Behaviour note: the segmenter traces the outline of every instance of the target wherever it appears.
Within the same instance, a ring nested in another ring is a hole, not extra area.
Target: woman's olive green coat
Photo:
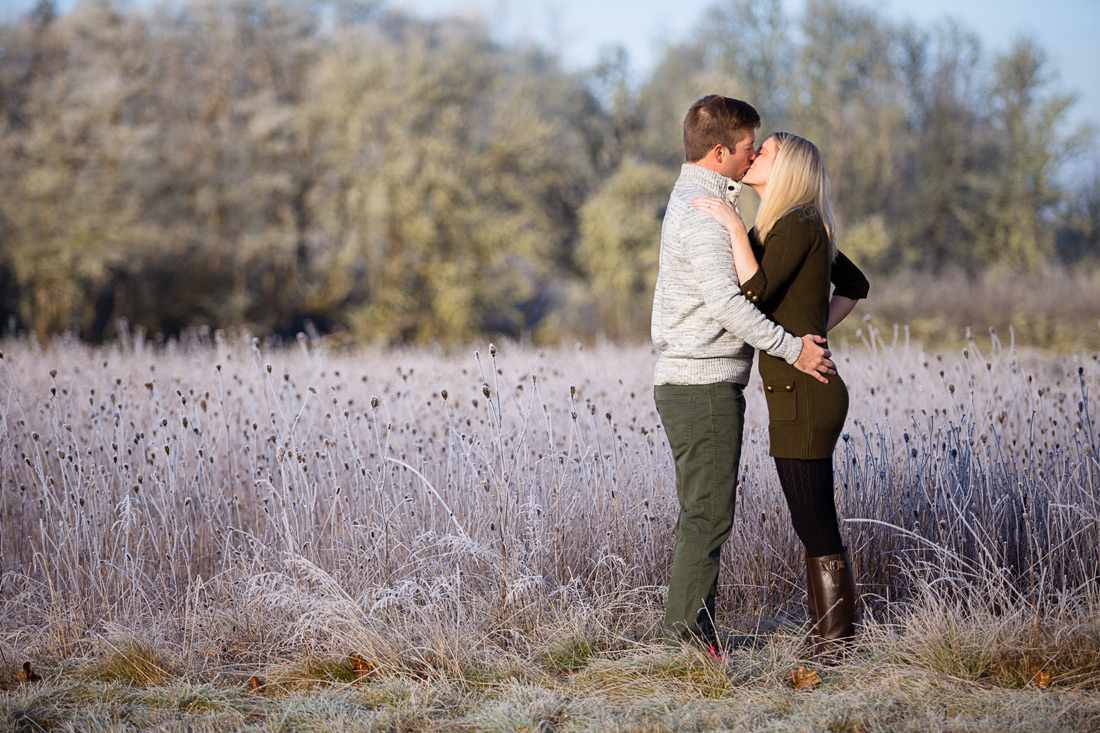
[[[855,299],[865,298],[869,289],[868,281],[857,267],[840,252],[832,261],[826,229],[813,207],[803,207],[790,212],[777,221],[763,243],[759,242],[754,229],[748,233],[760,268],[741,287],[743,294],[766,314],[790,333],[826,335],[831,285],[836,284],[832,294]],[[848,390],[839,375],[830,376],[826,385],[780,360],[760,352],[759,367],[769,411],[770,456],[784,458],[819,459],[831,456],[845,419],[848,406]]]

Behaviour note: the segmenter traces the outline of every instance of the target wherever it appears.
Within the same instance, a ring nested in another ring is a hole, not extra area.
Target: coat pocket
[[[765,385],[765,395],[771,421],[778,422],[790,422],[798,419],[796,386],[793,382],[771,382]]]

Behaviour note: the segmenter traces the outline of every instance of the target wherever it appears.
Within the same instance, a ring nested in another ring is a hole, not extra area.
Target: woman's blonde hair
[[[770,136],[775,140],[776,154],[755,223],[757,237],[761,243],[778,220],[796,208],[813,207],[819,216],[827,233],[830,258],[836,257],[835,226],[829,200],[830,185],[821,153],[813,143],[799,136],[786,132],[775,132]]]

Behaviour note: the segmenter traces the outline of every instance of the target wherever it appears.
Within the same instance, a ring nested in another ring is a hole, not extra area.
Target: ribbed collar
[[[692,163],[683,163],[678,182],[690,186],[696,186],[703,189],[711,195],[719,197],[726,198],[729,186],[736,184],[729,179],[711,170]],[[740,186],[737,186],[739,192]]]

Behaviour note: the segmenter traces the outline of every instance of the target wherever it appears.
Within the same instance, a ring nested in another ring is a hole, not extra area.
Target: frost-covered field
[[[273,696],[321,706],[301,720],[386,727],[408,712],[412,727],[510,728],[518,725],[603,728],[599,710],[613,710],[615,726],[660,729],[693,720],[737,727],[756,714],[719,705],[744,684],[764,695],[787,695],[781,679],[800,656],[802,558],[766,450],[765,405],[752,382],[737,522],[725,555],[720,623],[753,641],[723,666],[655,647],[676,509],[671,459],[652,401],[650,347],[605,344],[540,349],[508,343],[465,350],[338,350],[304,337],[281,348],[240,335],[195,333],[163,347],[135,337],[102,349],[60,340],[0,342],[0,661],[7,688],[0,713],[34,720],[36,684],[64,703],[40,706],[62,723],[82,728],[112,714],[97,689],[198,689],[199,708],[147,724],[259,725],[288,712]],[[1097,721],[1100,636],[1100,472],[1096,398],[1100,374],[1096,354],[1045,355],[1015,350],[995,336],[943,355],[873,331],[857,342],[833,345],[853,397],[848,430],[836,453],[838,504],[866,606],[863,646],[832,678],[839,710],[862,711],[856,691],[883,667],[908,670],[920,680],[957,680],[965,691],[1052,683],[1045,695],[1089,691],[1054,709],[1068,722]],[[708,698],[719,708],[641,714],[634,700],[675,700],[665,712]],[[33,685],[15,682],[17,669],[27,659],[48,679]],[[794,706],[791,726],[827,724]],[[979,720],[985,707],[972,701],[962,720]],[[243,681],[255,674],[266,687],[249,694]],[[891,726],[869,711],[863,727]],[[998,700],[989,719],[1006,714]]]

